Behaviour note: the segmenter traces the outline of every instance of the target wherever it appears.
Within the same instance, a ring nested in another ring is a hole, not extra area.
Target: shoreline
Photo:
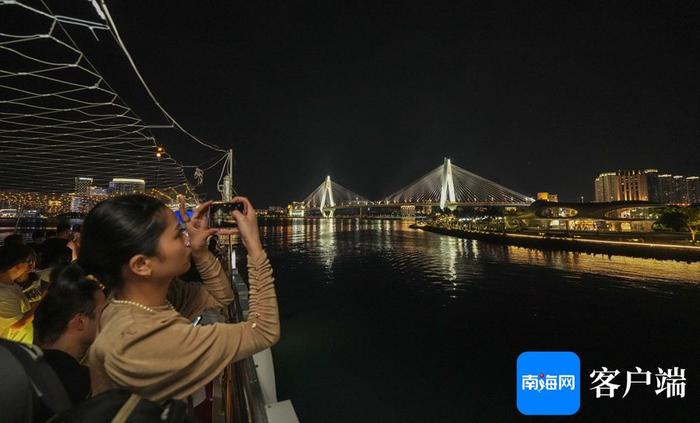
[[[655,259],[660,260],[671,260],[683,262],[700,262],[700,247],[644,242],[618,241],[612,241],[589,238],[569,238],[509,233],[500,233],[476,231],[471,231],[413,224],[410,228],[466,239],[473,239],[507,245],[544,250],[561,250],[591,254],[598,254],[612,256],[624,256]]]

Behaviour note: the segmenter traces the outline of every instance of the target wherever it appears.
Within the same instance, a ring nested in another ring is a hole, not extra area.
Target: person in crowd
[[[31,249],[31,259],[27,259],[33,263],[32,269],[18,276],[14,281],[20,288],[31,302],[38,301],[40,292],[39,289],[41,285],[39,276],[34,272],[37,262],[36,250],[30,247]],[[16,233],[10,235],[5,238],[3,245],[10,246],[25,246],[24,237],[20,234]]]
[[[40,268],[45,269],[63,266],[71,262],[73,258],[74,250],[70,248],[69,244],[71,241],[71,225],[67,222],[60,221],[57,225],[57,229],[56,236],[48,238],[42,245],[40,253]]]
[[[271,266],[260,240],[255,210],[247,198],[237,197],[233,200],[244,204],[244,212],[235,211],[239,232],[247,252],[250,289],[250,308],[248,321],[233,324],[193,325],[191,320],[205,309],[225,306],[233,300],[233,293],[228,275],[207,248],[207,238],[221,231],[209,228],[205,217],[211,202],[199,206],[185,227],[178,223],[175,214],[156,198],[135,194],[105,200],[94,207],[83,222],[81,248],[78,263],[88,275],[94,276],[105,285],[110,292],[98,326],[98,335],[88,352],[87,361],[90,367],[93,395],[117,387],[126,388],[150,400],[184,399],[210,382],[230,363],[250,356],[275,344],[280,336],[279,316]],[[202,278],[202,283],[189,283],[176,278],[188,270],[192,258]]]
[[[82,225],[78,224],[73,225],[70,237],[67,246],[72,251],[71,261],[75,261],[77,260],[80,248],[81,236],[81,231]]]
[[[41,269],[41,264],[42,260],[41,256],[42,248],[43,244],[46,239],[46,230],[36,230],[32,232],[32,242],[26,244],[33,249],[37,256],[36,265],[37,269]],[[48,271],[37,270],[36,273],[44,289],[48,286],[49,274],[51,269],[46,270]]]
[[[24,239],[22,235],[18,233],[14,233],[5,237],[4,242],[3,240],[3,245],[24,245]]]
[[[76,404],[88,398],[90,391],[90,376],[88,367],[80,364],[96,335],[97,325],[105,300],[101,285],[93,279],[87,277],[79,266],[72,264],[64,268],[55,270],[52,283],[36,312],[34,321],[35,343],[43,349],[45,359],[53,369],[63,384],[72,402]]]
[[[35,254],[31,248],[24,245],[11,244],[0,247],[0,337],[14,341],[33,344],[33,327],[32,323],[35,311],[40,302],[41,297],[32,304],[23,292],[21,288],[16,282],[22,278],[35,267]]]
[[[40,250],[41,246],[46,239],[46,231],[44,230],[35,230],[32,234],[32,242],[28,244],[27,245],[31,247],[34,251],[38,253]]]

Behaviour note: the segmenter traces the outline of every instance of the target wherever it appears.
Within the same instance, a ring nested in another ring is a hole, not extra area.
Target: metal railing
[[[265,407],[266,406],[253,357],[252,356],[228,365],[224,371],[222,381],[222,405],[225,423],[233,423],[247,422],[254,423],[269,423]],[[245,313],[247,309],[247,286],[239,275],[235,265],[235,257],[231,237],[228,237],[227,243],[222,245],[226,247],[226,254],[221,255],[229,273],[231,283],[234,293],[234,299],[227,309],[227,318],[229,322],[236,323],[243,322]]]

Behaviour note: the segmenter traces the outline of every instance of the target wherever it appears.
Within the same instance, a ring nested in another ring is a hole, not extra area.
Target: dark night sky
[[[439,165],[447,154],[460,166],[530,196],[541,190],[559,193],[562,200],[592,199],[593,179],[600,171],[651,167],[678,174],[700,174],[700,7],[689,1],[659,2],[492,2],[437,3],[320,1],[316,2],[109,1],[108,5],[129,49],[161,103],[189,130],[206,140],[235,149],[237,188],[260,206],[279,205],[306,197],[328,173],[339,183],[371,199],[379,199]],[[181,161],[193,160],[184,142],[163,134],[163,142]],[[211,185],[219,175],[207,173]]]

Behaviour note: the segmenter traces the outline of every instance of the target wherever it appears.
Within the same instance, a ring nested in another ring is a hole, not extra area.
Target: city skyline
[[[389,5],[366,2],[351,5],[219,4],[198,7],[195,14],[188,5],[172,4],[165,10],[156,4],[115,3],[109,7],[122,37],[155,98],[193,134],[234,152],[234,186],[263,207],[303,199],[327,175],[367,198],[381,198],[422,175],[444,156],[450,157],[464,169],[531,196],[540,191],[557,192],[562,201],[594,200],[591,180],[606,170],[660,168],[682,175],[699,174],[695,158],[700,156],[700,107],[694,94],[700,91],[697,43],[700,38],[699,9],[691,3],[655,4],[538,4],[537,8],[515,2],[415,5]],[[150,180],[161,171],[176,181],[175,160],[190,165],[212,164],[212,153],[181,134],[157,127],[167,121],[143,88],[122,52],[106,36],[97,41],[90,31],[72,28],[71,36],[109,84],[153,131],[158,147],[165,150],[162,164],[149,162],[144,176]],[[90,4],[50,3],[55,13],[99,20]],[[201,190],[215,199],[219,168],[206,170]],[[183,169],[192,182],[194,166]]]

